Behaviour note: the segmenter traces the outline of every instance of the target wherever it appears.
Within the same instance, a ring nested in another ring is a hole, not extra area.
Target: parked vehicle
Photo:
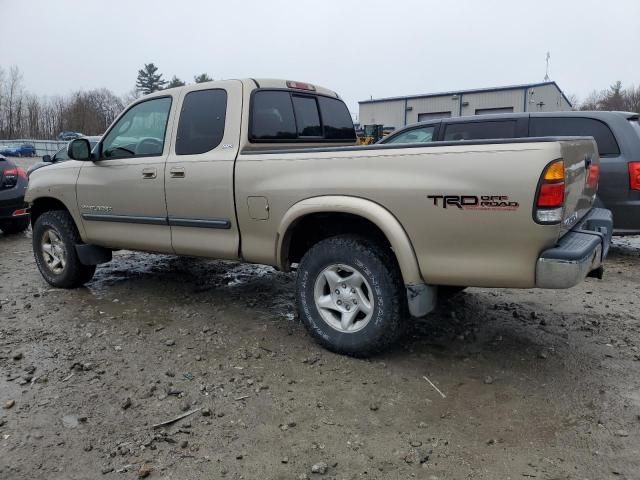
[[[85,136],[83,134],[79,132],[69,131],[62,131],[58,136],[58,140],[67,141],[68,141]]]
[[[52,156],[47,154],[42,157],[42,161],[34,164],[28,167],[27,174],[29,176],[36,170],[40,169],[40,168],[60,162],[69,160],[67,153],[67,149],[66,145],[60,149]],[[93,148],[99,140],[101,138],[98,136],[92,136],[88,137],[84,137],[89,140],[91,149]]]
[[[36,155],[36,150],[34,145],[26,143],[20,144],[7,146],[0,149],[0,154],[5,156],[20,157],[32,157]]]
[[[29,224],[29,220],[28,207],[24,200],[24,196],[27,186],[27,176],[25,172],[22,168],[16,166],[13,162],[0,154],[0,229],[5,234],[12,234],[21,232],[28,228]]]
[[[268,264],[285,271],[297,268],[297,300],[300,317],[312,336],[326,348],[361,357],[380,350],[398,337],[408,316],[423,317],[435,308],[439,285],[445,290],[458,287],[568,288],[582,281],[587,274],[600,275],[609,246],[612,222],[609,210],[593,208],[600,161],[592,138],[560,137],[402,145],[355,146],[356,137],[348,109],[335,92],[302,82],[246,79],[197,84],[154,93],[137,100],[122,113],[92,151],[88,139],[74,139],[67,148],[70,160],[33,172],[26,197],[32,208],[34,256],[45,281],[59,288],[77,287],[91,280],[97,264],[111,260],[112,249],[128,249]]]
[[[640,123],[638,114],[626,112],[576,111],[568,112],[524,113],[448,118],[416,124],[401,129],[380,141],[381,144],[398,144],[403,143],[501,138],[514,138],[567,135],[592,136],[596,141],[601,159],[601,172],[597,204],[611,210],[614,218],[614,235],[640,234]]]

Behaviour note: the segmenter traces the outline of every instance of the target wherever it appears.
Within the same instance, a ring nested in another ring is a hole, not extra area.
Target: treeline
[[[605,90],[597,91],[594,90],[583,102],[577,102],[577,108],[575,103],[574,108],[581,110],[603,110],[608,111],[615,110],[619,111],[640,112],[640,86],[636,87],[632,86],[623,89],[622,83],[618,81]]]
[[[68,130],[81,132],[87,135],[101,134],[124,108],[125,100],[105,88],[77,91],[68,96],[37,96],[27,91],[24,87],[22,75],[17,67],[13,67],[6,71],[0,67],[0,139],[32,138],[37,139],[54,139],[61,131]]]
[[[28,92],[24,86],[23,77],[18,67],[14,66],[5,71],[0,65],[0,139],[55,139],[61,131],[71,131],[80,132],[86,135],[101,135],[124,108],[130,102],[141,95],[162,89],[185,85],[186,83],[174,76],[169,82],[163,80],[162,75],[157,73],[157,68],[152,64],[147,64],[138,73],[135,87],[128,93],[122,97],[105,88],[100,88],[89,90],[79,90],[67,96],[39,96]],[[199,83],[213,80],[206,74],[194,75],[194,82]]]

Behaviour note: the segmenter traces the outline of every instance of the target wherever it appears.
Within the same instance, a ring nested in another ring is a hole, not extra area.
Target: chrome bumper
[[[536,288],[556,289],[569,288],[578,284],[591,272],[601,267],[608,253],[613,227],[611,211],[604,209],[594,208],[569,232],[560,238],[556,246],[543,252],[538,259],[536,269]]]

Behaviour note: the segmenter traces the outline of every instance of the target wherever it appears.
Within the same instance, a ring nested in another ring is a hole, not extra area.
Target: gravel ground
[[[71,291],[52,289],[37,273],[28,233],[0,239],[0,479],[129,479],[144,478],[189,479],[465,479],[640,479],[640,237],[615,239],[603,281],[591,279],[568,291],[467,289],[413,329],[393,350],[367,361],[334,355],[315,345],[295,318],[294,277],[266,267],[120,251],[111,263],[100,267],[88,287]],[[154,426],[195,410],[192,414],[166,426]]]

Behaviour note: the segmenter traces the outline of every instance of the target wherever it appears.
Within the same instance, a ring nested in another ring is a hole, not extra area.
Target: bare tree
[[[16,65],[9,70],[9,74],[5,84],[5,111],[6,133],[9,138],[13,138],[16,132],[20,130],[23,96],[22,75]]]

